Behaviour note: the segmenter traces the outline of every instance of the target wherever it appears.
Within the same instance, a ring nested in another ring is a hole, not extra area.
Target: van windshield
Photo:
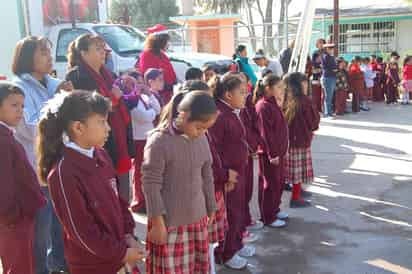
[[[96,26],[92,28],[96,31],[117,54],[122,55],[135,55],[143,51],[144,46],[145,36],[133,28],[132,27],[116,25],[107,25],[103,26]]]

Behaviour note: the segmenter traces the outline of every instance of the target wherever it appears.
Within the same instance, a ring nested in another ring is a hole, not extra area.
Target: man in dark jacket
[[[293,50],[295,45],[295,40],[292,40],[287,48],[281,51],[280,58],[280,62],[282,66],[283,72],[286,74],[288,72],[291,59]]]

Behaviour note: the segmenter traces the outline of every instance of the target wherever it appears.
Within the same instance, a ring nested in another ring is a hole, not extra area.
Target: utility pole
[[[70,17],[72,25],[72,28],[76,28],[76,13],[75,4],[75,0],[70,0]]]
[[[334,52],[335,57],[338,57],[339,53],[339,0],[334,0],[334,22],[333,35],[334,41],[333,41],[335,45]]]

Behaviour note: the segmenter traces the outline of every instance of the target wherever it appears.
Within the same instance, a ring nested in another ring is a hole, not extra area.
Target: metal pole
[[[339,0],[334,0],[334,32],[333,34],[335,47],[334,52],[335,57],[337,57],[339,54]]]
[[[288,0],[284,0],[285,4],[283,5],[285,5],[284,24],[284,30],[285,44],[285,48],[289,47],[288,46],[289,41],[288,28]]]
[[[72,28],[76,28],[76,22],[75,5],[75,0],[71,0],[70,3],[70,14],[72,26]]]

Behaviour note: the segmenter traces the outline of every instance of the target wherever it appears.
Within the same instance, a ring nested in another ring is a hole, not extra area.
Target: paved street
[[[323,120],[314,144],[313,152],[316,180],[311,190],[314,194],[312,201],[314,206],[308,209],[291,210],[286,206],[291,194],[285,193],[283,208],[292,215],[287,228],[280,230],[266,228],[261,234],[261,239],[257,244],[257,257],[251,261],[248,271],[238,272],[222,270],[218,274],[240,273],[289,274],[324,274],[328,273],[343,274],[369,274],[412,273],[412,122],[412,108],[401,106],[387,106],[383,104],[372,104],[372,112],[355,115],[351,114],[337,120]]]

